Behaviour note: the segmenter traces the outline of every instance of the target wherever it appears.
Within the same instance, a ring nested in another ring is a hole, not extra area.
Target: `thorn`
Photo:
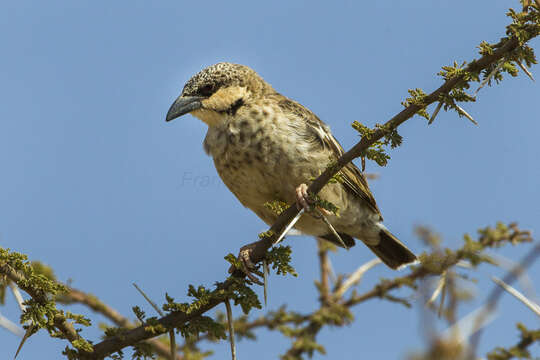
[[[363,264],[353,273],[344,281],[338,289],[334,291],[333,295],[335,299],[341,298],[349,288],[359,283],[366,272],[375,266],[383,262],[379,258],[375,258]]]
[[[443,103],[441,102],[439,102],[436,108],[428,122],[428,125],[432,124],[439,112],[442,107]]]
[[[438,317],[440,318],[442,314],[443,311],[446,294],[447,290],[446,292],[447,285],[446,287],[447,281],[447,273],[448,272],[444,271],[443,276],[444,277],[443,284],[441,292],[442,292],[441,296],[441,300],[438,311]]]
[[[535,80],[533,76],[530,72],[521,62],[517,61],[517,63],[526,75],[534,82]]]
[[[501,255],[497,254],[489,254],[489,258],[492,263],[501,268],[509,272],[514,273],[521,287],[528,298],[537,300],[538,298],[535,292],[534,287],[532,281],[528,275],[527,270],[520,264],[513,261]]]
[[[174,328],[173,328],[169,330],[170,346],[170,352],[171,352],[170,356],[171,360],[175,360],[176,356],[176,344],[175,337]],[[156,311],[159,315],[163,317],[164,315],[162,311],[159,308],[142,290],[136,283],[133,283],[133,285],[145,299]]]
[[[0,314],[0,327],[2,327],[9,331],[15,335],[22,338],[24,336],[24,332],[18,325],[11,321],[7,318]]]
[[[441,300],[438,311],[437,313],[439,318],[441,317],[443,310],[446,292],[447,277],[447,273],[445,270],[441,275],[437,286],[430,299],[426,302],[426,306],[429,306],[433,304],[439,295],[439,294],[443,294],[441,296]]]
[[[366,163],[365,158],[365,156],[361,156],[361,162],[362,172],[366,171],[365,170]]]
[[[267,259],[263,259],[263,270],[264,288],[264,298],[265,308],[267,305],[267,295],[268,279],[268,275],[269,271],[268,264],[266,260]]]
[[[443,338],[452,339],[452,338],[460,343],[464,343],[468,339],[475,333],[488,325],[498,316],[488,309],[488,305],[484,305],[479,308],[471,312],[447,328],[442,334]]]
[[[505,63],[504,59],[499,62],[499,63],[488,75],[482,82],[478,88],[475,92],[474,97],[475,95],[475,98],[478,93],[488,82],[495,74],[496,72],[500,70],[500,69],[504,64]]]
[[[445,278],[446,271],[444,271],[441,275],[438,282],[437,286],[429,300],[426,302],[426,306],[429,306],[433,304],[443,290],[445,286],[446,280],[446,276]],[[440,310],[442,306],[439,309],[439,318],[440,316]],[[441,299],[441,305],[443,301]]]
[[[302,214],[303,214],[305,210],[302,208],[296,216],[291,221],[285,228],[281,233],[277,240],[272,244],[275,245],[282,241],[285,236],[292,228],[300,218]]]
[[[494,276],[490,277],[495,283],[501,287],[506,291],[515,297],[522,302],[537,315],[540,316],[540,306],[527,298],[521,293],[517,290],[500,279]]]
[[[156,311],[160,316],[164,316],[162,312],[156,304],[140,289],[136,283],[132,283],[132,284],[139,292],[145,299]]]
[[[23,345],[26,341],[31,335],[35,327],[35,325],[30,325],[26,331],[17,349],[14,359],[15,360],[19,353],[22,348]]]
[[[464,109],[459,106],[460,105],[455,104],[456,107],[459,112],[466,117],[474,124],[478,126],[478,124],[471,115],[467,113]]]
[[[473,267],[469,262],[462,260],[460,260],[460,262],[459,260],[457,264],[456,262],[456,266],[457,266],[468,269],[472,269]]]
[[[236,360],[236,352],[235,339],[233,322],[231,305],[230,304],[229,299],[225,299],[224,302],[226,307],[227,313],[227,319],[229,331],[229,337],[231,349],[232,360]]]
[[[26,306],[24,305],[24,301],[17,285],[12,282],[9,282],[9,285],[12,292],[17,302],[20,309],[20,310],[24,312],[26,310]]]
[[[338,240],[343,247],[348,250],[349,248],[344,242],[341,237],[337,232],[333,226],[328,220],[327,218],[319,209],[315,208],[314,209],[318,214],[323,221],[325,223],[332,233]]]

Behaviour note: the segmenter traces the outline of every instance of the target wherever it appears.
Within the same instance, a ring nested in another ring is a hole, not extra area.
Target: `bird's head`
[[[240,107],[253,100],[273,91],[270,85],[265,82],[257,73],[247,66],[223,62],[207,67],[192,77],[185,85],[181,94],[171,106],[167,114],[166,121],[170,121],[185,114],[190,113],[211,126],[219,125],[229,114],[235,114]]]

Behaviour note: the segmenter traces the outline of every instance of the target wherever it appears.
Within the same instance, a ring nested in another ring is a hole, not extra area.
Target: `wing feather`
[[[278,103],[282,110],[304,120],[307,127],[306,136],[308,140],[324,149],[330,149],[336,161],[345,152],[340,144],[331,133],[327,125],[312,112],[300,104],[279,94],[275,94],[279,97]],[[381,214],[374,198],[369,189],[368,183],[362,173],[353,163],[349,163],[340,170],[343,180],[343,185],[348,192],[361,199],[377,213]]]

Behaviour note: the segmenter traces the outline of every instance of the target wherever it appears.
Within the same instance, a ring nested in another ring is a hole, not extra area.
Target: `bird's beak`
[[[203,97],[193,96],[179,96],[171,106],[166,116],[166,121],[170,121],[176,118],[186,114],[190,112],[201,108],[202,106],[201,99],[202,101]]]

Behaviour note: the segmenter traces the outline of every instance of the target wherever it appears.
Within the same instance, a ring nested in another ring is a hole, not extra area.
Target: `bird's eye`
[[[213,85],[209,84],[202,86],[199,90],[200,95],[208,97],[212,95],[214,91],[214,89]]]

